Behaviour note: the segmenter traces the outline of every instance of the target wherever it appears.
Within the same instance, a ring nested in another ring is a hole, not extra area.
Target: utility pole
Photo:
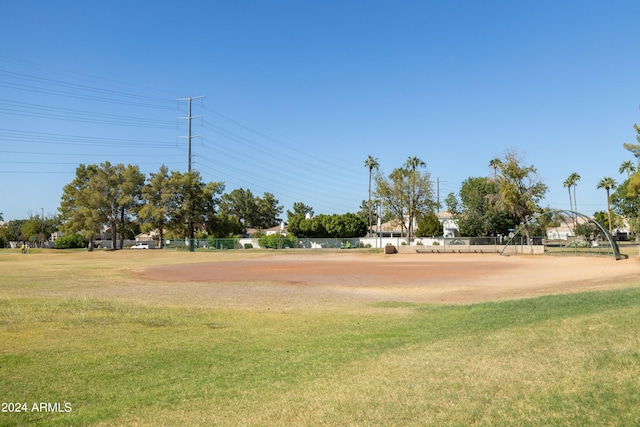
[[[441,209],[440,204],[440,186],[439,177],[437,177],[437,209],[439,210]]]
[[[191,118],[199,118],[203,116],[192,116],[192,100],[204,98],[204,96],[196,96],[198,97],[179,98],[176,100],[181,101],[188,101],[188,117],[180,117],[177,119],[186,119],[188,126],[188,135],[179,137],[180,138],[186,138],[188,145],[188,165],[187,172],[191,172],[192,156],[191,143],[191,139],[201,135],[192,136],[191,131]]]
[[[191,129],[191,122],[192,118],[198,118],[202,116],[192,116],[192,110],[191,106],[194,99],[204,98],[204,96],[196,96],[198,97],[179,98],[178,101],[188,101],[188,116],[179,118],[180,119],[186,119],[188,124],[188,134],[186,137],[188,145],[188,165],[187,172],[190,173],[192,168],[191,169],[192,160],[191,139],[198,136],[192,136]],[[189,238],[189,251],[194,253],[194,238],[193,221],[191,215],[192,210],[193,212],[193,201],[190,201],[189,212]]]

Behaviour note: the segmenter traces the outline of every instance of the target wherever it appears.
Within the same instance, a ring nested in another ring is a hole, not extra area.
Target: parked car
[[[131,249],[149,249],[149,244],[139,242],[132,246]]]

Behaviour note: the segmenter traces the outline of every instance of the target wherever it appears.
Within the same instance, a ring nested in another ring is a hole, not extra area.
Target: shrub
[[[566,245],[567,248],[590,248],[591,246],[591,244],[587,241],[573,241]]]
[[[254,246],[250,243],[245,243],[244,245],[244,249],[252,249],[253,247]]]
[[[76,233],[71,235],[57,238],[54,243],[54,248],[57,249],[82,248],[87,246],[83,238],[80,234]]]
[[[341,246],[342,249],[349,249],[353,247],[350,242],[350,241],[346,240],[348,241],[342,241]]]
[[[259,238],[258,243],[261,248],[277,249],[288,248],[295,248],[295,237],[291,236],[286,236],[279,234],[272,234],[270,235],[266,235]]]

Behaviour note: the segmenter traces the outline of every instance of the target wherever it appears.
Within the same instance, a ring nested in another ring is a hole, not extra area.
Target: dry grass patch
[[[390,298],[356,297],[337,288],[309,289],[271,283],[220,284],[146,281],[130,274],[130,270],[168,263],[235,260],[238,254],[120,253],[88,253],[72,252],[1,256],[0,268],[10,267],[0,283],[0,389],[5,400],[72,402],[72,413],[36,414],[0,414],[0,425],[118,426],[123,425],[320,426],[349,425],[636,425],[640,420],[640,324],[640,287],[628,282],[625,289],[466,305],[434,305]]]

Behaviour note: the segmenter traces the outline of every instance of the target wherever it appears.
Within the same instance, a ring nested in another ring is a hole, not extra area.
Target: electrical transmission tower
[[[180,117],[177,119],[186,119],[188,124],[188,132],[187,136],[180,136],[177,138],[186,138],[188,145],[188,166],[187,171],[191,172],[192,157],[191,142],[192,138],[200,137],[201,135],[192,136],[191,131],[191,118],[200,118],[203,116],[192,116],[192,100],[204,98],[204,96],[196,96],[198,97],[178,98],[177,101],[188,101],[188,117]]]

